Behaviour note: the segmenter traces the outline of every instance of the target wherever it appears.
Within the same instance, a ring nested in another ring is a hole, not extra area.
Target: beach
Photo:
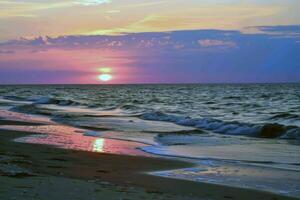
[[[0,199],[100,199],[98,198],[110,199],[216,199],[294,199],[290,197],[286,197],[265,192],[203,183],[198,183],[176,179],[164,178],[147,174],[147,172],[189,167],[193,166],[193,164],[174,160],[149,157],[121,155],[62,149],[47,145],[19,143],[14,142],[13,139],[33,134],[30,132],[14,131],[1,129],[0,134],[0,156],[1,160],[0,195]],[[0,120],[0,125],[20,125],[24,126],[41,125],[40,123],[33,123],[9,120]]]

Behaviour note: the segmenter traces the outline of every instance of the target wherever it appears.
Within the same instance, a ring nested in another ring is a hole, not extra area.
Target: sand
[[[174,160],[150,157],[119,155],[61,149],[50,146],[37,144],[15,143],[13,139],[31,134],[23,131],[13,131],[0,129],[0,199],[25,199],[62,200],[75,199],[86,200],[97,199],[204,199],[213,199],[217,200],[222,199],[238,199],[245,200],[260,199],[273,200],[296,199],[294,198],[281,196],[266,192],[202,183],[153,176],[146,173],[146,172],[187,167],[191,167],[193,164]],[[25,122],[17,122],[6,120],[0,120],[0,125],[41,125]]]

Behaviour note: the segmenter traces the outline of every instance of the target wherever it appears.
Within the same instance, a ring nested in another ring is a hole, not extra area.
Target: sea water
[[[23,113],[41,116],[57,123],[78,128],[84,130],[76,134],[92,137],[135,142],[143,144],[139,146],[139,150],[155,155],[194,162],[197,166],[193,168],[175,170],[160,172],[153,172],[154,175],[185,179],[216,184],[220,184],[264,190],[292,196],[300,196],[300,84],[194,84],[190,85],[78,85],[0,86],[0,112]]]

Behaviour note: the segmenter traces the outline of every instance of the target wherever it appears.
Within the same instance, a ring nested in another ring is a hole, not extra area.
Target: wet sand
[[[191,167],[191,163],[159,158],[122,155],[88,152],[55,148],[51,146],[36,144],[16,143],[11,140],[31,134],[32,132],[5,130],[0,130],[0,199],[108,199],[217,199],[240,199],[245,200],[260,199],[264,200],[295,199],[295,198],[281,196],[266,192],[202,183],[153,176],[145,173],[152,171]],[[38,124],[23,122],[16,122],[5,120],[0,120],[0,125],[36,125]]]

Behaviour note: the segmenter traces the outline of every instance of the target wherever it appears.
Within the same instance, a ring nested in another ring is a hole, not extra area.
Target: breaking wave
[[[189,126],[212,131],[216,133],[230,135],[242,135],[256,137],[273,138],[296,139],[300,139],[300,128],[296,126],[286,126],[279,124],[274,123],[274,124],[270,123],[264,124],[255,124],[236,122],[235,121],[231,122],[226,122],[221,120],[210,118],[195,118],[185,117],[170,115],[160,112],[150,112],[142,115],[141,114],[141,118],[147,120],[160,121],[171,122],[176,124],[185,126]]]

